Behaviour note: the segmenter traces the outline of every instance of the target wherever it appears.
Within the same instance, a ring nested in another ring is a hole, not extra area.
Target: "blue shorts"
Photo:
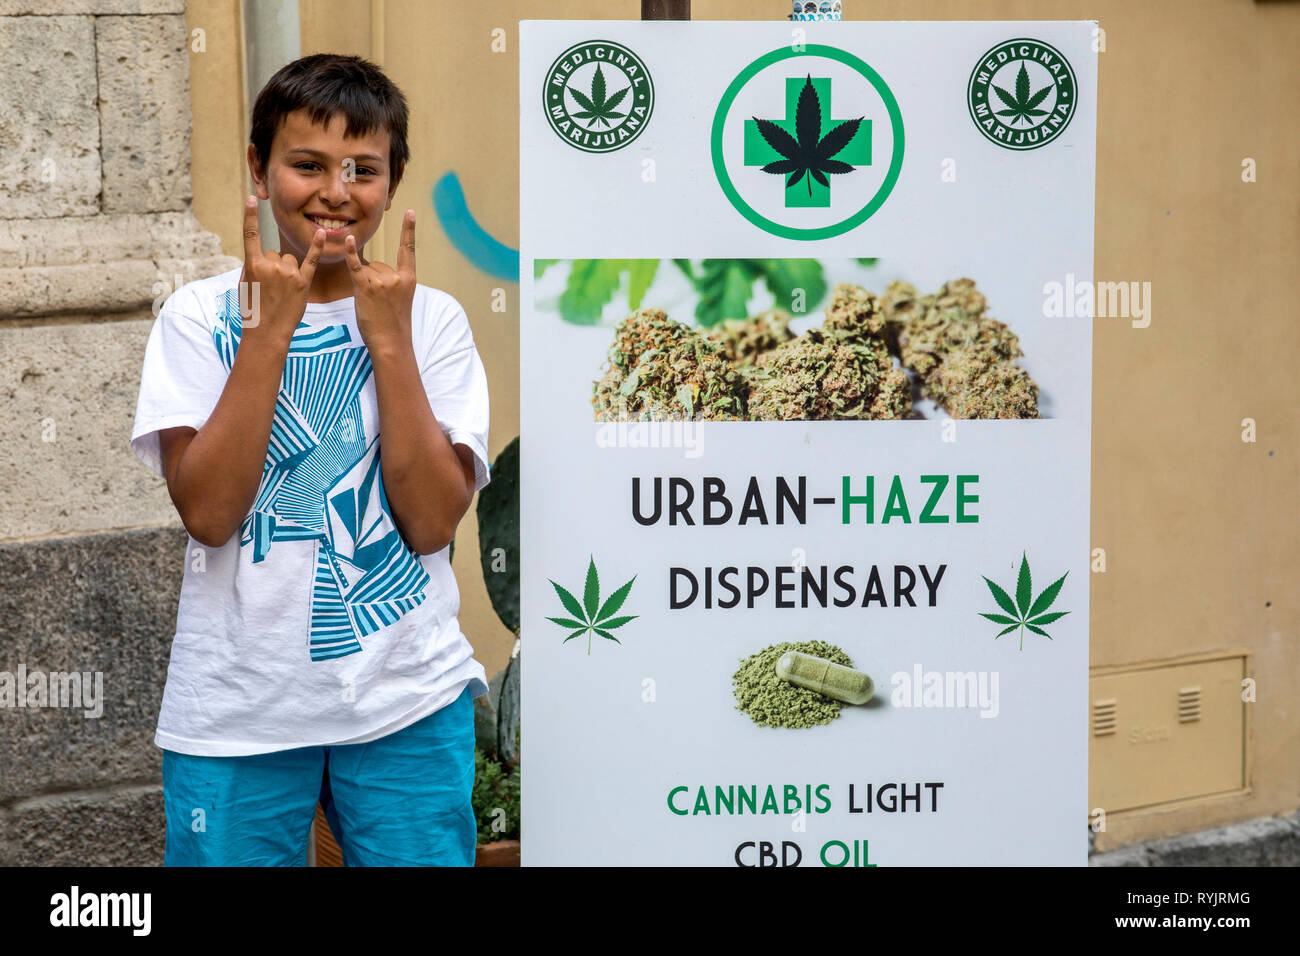
[[[470,798],[475,774],[472,700],[467,687],[457,700],[410,726],[366,744],[302,748],[250,756],[216,757],[188,755],[163,749],[163,778],[167,830],[164,866],[305,866],[308,840],[318,800],[340,846],[345,866],[473,866],[478,832]]]

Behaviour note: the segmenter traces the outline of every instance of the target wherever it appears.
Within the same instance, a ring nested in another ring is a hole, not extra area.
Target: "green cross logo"
[[[761,167],[764,172],[786,176],[784,206],[824,208],[830,206],[830,183],[825,174],[841,175],[853,172],[855,166],[869,166],[871,162],[871,121],[863,118],[840,120],[831,118],[831,80],[828,76],[813,79],[809,73],[802,82],[796,76],[785,80],[785,119],[768,120],[755,117],[744,122],[744,165]]]
[[[710,135],[710,151],[718,186],[733,208],[754,226],[772,235],[797,240],[820,240],[844,234],[862,224],[883,205],[899,179],[904,155],[904,127],[897,99],[879,73],[855,54],[827,44],[802,44],[775,49],[754,59],[733,78],[717,102]],[[866,114],[846,119],[834,114],[831,97],[833,84],[842,112]],[[762,118],[768,112],[777,113],[776,95],[784,94],[784,117]],[[778,203],[775,176],[780,175],[784,186]],[[832,187],[833,176],[843,177]]]

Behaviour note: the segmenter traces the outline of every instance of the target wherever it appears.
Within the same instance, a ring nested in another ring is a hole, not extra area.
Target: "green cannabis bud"
[[[850,283],[840,283],[833,291],[826,310],[822,328],[828,331],[841,333],[849,338],[875,345],[875,339],[888,338],[886,318],[878,298],[874,293]]]
[[[917,290],[911,284],[897,280],[888,286],[881,300],[882,313],[885,319],[885,334],[892,354],[897,357],[900,353],[899,340],[902,327],[919,312]]]
[[[709,334],[708,338],[721,346],[723,355],[726,360],[738,366],[751,365],[758,356],[795,337],[794,332],[790,328],[791,316],[783,310],[773,308],[748,319],[726,319],[719,328]]]
[[[905,372],[893,366],[882,340],[876,338],[871,345],[834,332],[814,329],[758,357],[755,372],[749,378],[751,388],[748,405],[752,420],[901,419],[911,410],[911,395]]]
[[[698,332],[669,318],[663,310],[646,308],[636,311],[618,325],[608,355],[609,367],[603,377],[593,385],[592,403],[597,421],[641,420],[742,420],[746,418],[745,396],[747,388],[742,377],[726,360],[721,346],[704,338]]]
[[[911,284],[896,282],[887,287],[883,309],[895,337],[901,363],[921,376],[924,392],[957,419],[1038,418],[1038,387],[1015,360],[1023,354],[1017,337],[1006,324],[985,315],[988,304],[971,279],[949,280],[936,294],[920,296]]]
[[[981,350],[950,351],[942,363],[932,372],[926,383],[927,392],[956,419],[1016,419],[1039,418],[1037,386],[1025,371],[1011,361],[999,359]]]

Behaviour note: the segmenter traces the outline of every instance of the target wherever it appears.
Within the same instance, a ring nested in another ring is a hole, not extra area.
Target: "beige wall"
[[[252,192],[242,149],[248,134],[247,106],[244,98],[242,24],[239,0],[188,0],[185,17],[191,32],[202,28],[207,48],[204,52],[189,51],[191,105],[193,117],[191,144],[192,211],[204,228],[218,236],[224,253],[243,258],[241,232],[242,198]]]
[[[1293,366],[1300,350],[1292,286],[1300,243],[1300,187],[1294,118],[1300,114],[1300,86],[1294,81],[1294,51],[1300,43],[1300,5],[1222,0],[1165,0],[1161,2],[992,0],[977,6],[981,19],[1098,18],[1107,35],[1100,66],[1095,269],[1098,280],[1152,282],[1151,327],[1136,330],[1124,319],[1097,319],[1094,344],[1093,545],[1107,551],[1108,571],[1092,578],[1091,660],[1095,668],[1240,646],[1251,649],[1260,689],[1252,715],[1255,749],[1250,792],[1168,810],[1119,815],[1097,839],[1098,850],[1141,838],[1296,810],[1300,802],[1300,718],[1293,703],[1300,662],[1295,581],[1300,568],[1297,456],[1300,410]],[[469,315],[492,389],[492,455],[518,432],[518,286],[481,273],[452,249],[434,218],[429,190],[448,169],[458,172],[474,216],[494,237],[517,248],[517,20],[531,18],[638,18],[639,0],[601,0],[475,4],[323,0],[300,5],[303,52],[353,52],[377,58],[409,96],[413,161],[393,208],[417,208],[420,280],[456,295]],[[239,104],[238,45],[215,46],[212,37],[235,38],[239,4],[233,0],[190,0],[190,24],[216,23],[206,55],[191,54],[194,137],[193,174],[196,215],[236,255],[245,122]],[[490,673],[503,666],[513,640],[488,605],[478,566],[474,522],[468,519],[458,535],[455,565],[463,596],[462,625]],[[958,0],[846,0],[851,19],[964,19],[975,5]],[[693,0],[694,19],[781,19],[786,0]],[[1258,182],[1241,182],[1242,158],[1258,161]],[[492,28],[506,29],[507,52],[490,52]],[[1257,421],[1258,443],[1241,442],[1241,420]],[[508,312],[490,311],[492,289],[506,289]]]

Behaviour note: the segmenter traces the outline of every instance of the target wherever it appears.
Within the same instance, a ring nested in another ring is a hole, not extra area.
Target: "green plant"
[[[491,466],[491,481],[479,493],[477,505],[480,557],[483,579],[493,607],[506,627],[518,635],[520,627],[519,604],[519,439],[517,435],[501,452]]]
[[[574,259],[572,263],[565,290],[560,296],[559,305],[560,314],[566,321],[576,324],[590,325],[598,322],[603,308],[613,297],[620,284],[623,273],[629,273],[628,304],[631,311],[638,309],[647,290],[657,271],[659,259]]]
[[[821,302],[828,290],[822,264],[817,259],[803,258],[780,259],[702,259],[698,276],[689,260],[673,260],[689,278],[699,294],[694,316],[702,326],[714,326],[726,320],[749,317],[747,302],[752,297],[755,282],[761,280],[775,299],[776,307],[795,314],[805,313]]]
[[[490,682],[488,698],[481,705],[483,718],[476,717],[475,779],[472,795],[479,844],[518,838],[520,825],[519,714],[520,660],[515,653],[505,669]],[[492,606],[504,624],[518,637],[520,633],[519,592],[519,439],[517,435],[500,453],[491,466],[491,482],[479,492],[477,511],[481,567]]]
[[[520,770],[518,764],[504,764],[484,753],[483,749],[475,747],[475,780],[472,792],[472,805],[476,821],[479,845],[501,840],[518,839],[520,832]]]
[[[828,288],[821,262],[810,258],[785,258],[777,259],[701,259],[697,267],[689,258],[671,260],[693,285],[699,296],[694,315],[700,326],[711,327],[729,319],[749,318],[747,304],[754,294],[755,283],[761,280],[774,298],[776,307],[795,314],[808,313],[824,299]],[[628,278],[628,310],[633,313],[640,308],[660,265],[659,259],[572,259],[565,287],[557,302],[561,318],[573,324],[594,325],[619,288],[625,272]],[[534,274],[537,279],[558,259],[535,259]],[[874,265],[875,259],[858,259],[862,265]]]
[[[1010,616],[981,612],[980,616],[1001,625],[1007,625],[994,639],[998,638],[1014,630],[1020,628],[1020,649],[1023,650],[1023,639],[1025,628],[1050,640],[1051,636],[1042,627],[1059,619],[1070,612],[1045,613],[1059,594],[1067,573],[1047,587],[1037,598],[1032,598],[1032,585],[1031,574],[1026,555],[1022,552],[1022,562],[1020,567],[1014,603],[1008,593],[986,577],[984,578],[995,600]]]

